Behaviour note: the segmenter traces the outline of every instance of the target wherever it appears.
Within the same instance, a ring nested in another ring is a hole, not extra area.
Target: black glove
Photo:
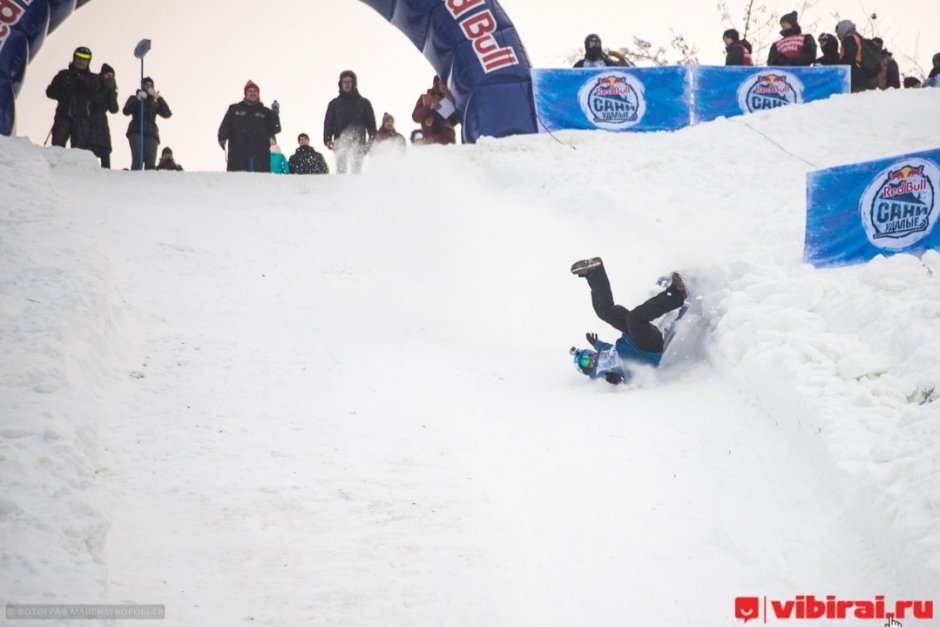
[[[279,113],[279,104],[277,100],[274,100],[272,103],[271,108],[274,113]]]
[[[587,340],[592,347],[597,343],[598,337],[596,333],[588,332],[585,336]]]
[[[219,139],[218,143],[223,150],[225,150],[226,146],[226,140],[224,139]]]
[[[608,372],[605,374],[605,378],[608,383],[615,385],[619,384],[623,382],[623,377],[616,373],[612,372]]]
[[[147,96],[147,92],[141,89],[138,89],[136,93],[136,98],[141,101],[142,101],[146,100]]]

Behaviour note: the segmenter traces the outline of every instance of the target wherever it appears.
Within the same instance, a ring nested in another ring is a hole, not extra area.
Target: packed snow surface
[[[411,148],[406,156],[376,155],[359,177],[101,171],[91,155],[0,137],[0,600],[4,603],[163,603],[171,625],[733,625],[736,596],[937,599],[940,571],[940,252],[879,258],[860,266],[820,271],[801,263],[807,171],[936,147],[940,89],[860,94],[707,124],[674,133],[618,134],[573,132],[482,141],[475,146]],[[576,372],[567,353],[590,330],[611,341],[618,333],[594,317],[586,283],[567,272],[573,260],[603,256],[619,302],[630,307],[648,296],[657,276],[678,268],[693,280],[704,343],[628,388],[590,381]]]

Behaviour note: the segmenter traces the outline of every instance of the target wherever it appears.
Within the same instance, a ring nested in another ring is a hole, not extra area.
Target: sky
[[[30,65],[17,102],[17,133],[41,145],[50,130],[56,102],[45,98],[45,89],[57,71],[67,66],[74,48],[82,44],[93,49],[93,70],[105,62],[116,68],[121,108],[140,80],[140,64],[131,54],[140,38],[153,40],[144,68],[173,111],[173,118],[158,121],[162,144],[173,148],[177,161],[188,169],[212,171],[225,169],[224,156],[216,141],[217,130],[228,105],[240,100],[248,78],[260,85],[263,102],[280,101],[283,130],[279,142],[286,155],[293,152],[299,132],[307,132],[322,152],[322,123],[327,103],[337,94],[338,73],[347,68],[358,72],[360,92],[371,100],[378,119],[385,111],[395,116],[398,130],[405,136],[416,126],[410,118],[417,97],[430,87],[433,69],[408,40],[371,8],[355,0],[285,0],[272,4],[242,0],[224,2],[168,0],[156,4],[145,0],[93,0],[71,15],[45,42],[37,58]],[[715,4],[689,0],[637,4],[600,0],[560,1],[504,0],[501,4],[514,23],[535,67],[561,67],[564,59],[582,46],[585,34],[598,33],[607,47],[617,47],[638,36],[668,48],[671,28],[698,47],[700,63],[723,64],[722,31],[731,25],[723,23]],[[910,53],[924,69],[929,67],[931,55],[940,50],[940,2],[921,0],[880,5],[869,0],[820,0],[801,14],[801,24],[818,24],[830,33],[838,16],[851,18],[861,26],[873,11],[879,15],[873,25],[891,50]],[[112,167],[128,167],[131,158],[125,135],[130,118],[120,114],[109,117],[113,144]],[[767,11],[782,14],[807,5],[769,3]],[[733,16],[742,16],[744,0],[728,0]],[[913,71],[909,61],[899,57],[902,72]]]
[[[924,125],[940,108],[940,89],[866,92],[711,122],[669,133],[558,132],[374,157],[361,177],[102,171],[88,151],[37,148],[24,139],[0,137],[0,603],[149,603],[165,605],[167,621],[121,625],[320,627],[341,625],[402,627],[743,626],[735,617],[736,597],[763,596],[785,604],[804,594],[848,600],[940,600],[940,251],[876,258],[863,265],[818,270],[802,261],[807,173],[814,168],[938,148]],[[586,282],[568,272],[573,260],[602,256],[617,302],[629,307],[653,294],[656,277],[680,269],[688,279],[691,307],[659,370],[637,370],[629,388],[590,380],[575,369],[568,351],[591,331],[610,342],[620,334],[595,316]],[[882,627],[889,620],[791,621],[795,627]],[[901,619],[903,627],[937,627],[933,621]],[[73,627],[114,627],[105,621],[70,621]],[[7,620],[4,625],[45,627],[51,623]]]

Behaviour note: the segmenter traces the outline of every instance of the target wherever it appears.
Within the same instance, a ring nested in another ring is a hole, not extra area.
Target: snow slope
[[[24,140],[0,138],[0,343],[0,596],[4,602],[164,603],[168,624],[367,625],[483,625],[734,624],[735,596],[930,599],[940,587],[940,277],[940,253],[877,259],[864,266],[819,272],[801,263],[806,171],[819,167],[931,148],[940,140],[925,124],[940,106],[940,91],[907,91],[843,97],[664,134],[565,133],[411,150],[405,159],[375,158],[357,178],[100,171],[84,152],[36,148]],[[702,359],[660,370],[633,390],[592,382],[574,372],[566,351],[589,331],[615,336],[591,311],[587,286],[566,271],[573,259],[604,256],[618,299],[628,305],[645,298],[655,277],[678,266],[697,279],[709,330]]]

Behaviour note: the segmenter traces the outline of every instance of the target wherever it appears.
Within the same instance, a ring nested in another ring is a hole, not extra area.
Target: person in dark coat
[[[157,149],[160,143],[159,130],[156,123],[157,115],[164,118],[170,118],[172,113],[166,102],[155,88],[154,80],[147,76],[142,81],[142,88],[138,89],[135,95],[129,97],[124,106],[123,111],[124,115],[131,117],[126,134],[131,151],[132,159],[131,170],[141,170],[141,110],[143,107],[143,125],[144,145],[143,164],[146,169],[151,170],[155,169]]]
[[[329,174],[329,169],[324,156],[315,150],[310,144],[309,136],[305,133],[301,133],[298,137],[298,147],[294,154],[289,158],[289,169],[291,174]]]
[[[940,53],[936,53],[932,58],[932,68],[929,73],[927,79],[923,82],[922,87],[940,87]]]
[[[90,150],[100,159],[102,168],[110,168],[110,155],[112,151],[111,135],[107,115],[118,113],[119,109],[114,69],[106,63],[102,65],[99,75],[101,87],[97,95],[93,100],[89,143]]]
[[[882,38],[873,36],[872,41],[882,49],[881,70],[874,80],[875,85],[878,89],[901,88],[899,66],[893,58],[893,54],[884,48],[884,43]]]
[[[345,70],[340,74],[339,85],[339,95],[330,102],[325,115],[323,135],[324,145],[335,153],[337,173],[344,174],[349,168],[353,174],[361,170],[362,161],[372,140],[377,133],[374,111],[369,100],[359,94],[356,74],[350,70]]]
[[[453,100],[445,81],[435,74],[432,83],[432,87],[419,97],[414,108],[412,116],[413,121],[420,124],[424,144],[436,144],[447,145],[456,143],[456,133],[455,126],[461,122]]]
[[[815,62],[816,65],[837,65],[842,63],[839,56],[839,41],[834,35],[827,33],[823,33],[818,36],[819,48],[823,54]]]
[[[74,52],[72,61],[67,68],[58,72],[46,90],[47,97],[58,101],[51,133],[53,146],[65,147],[68,141],[73,148],[89,148],[93,102],[100,92],[101,84],[98,75],[92,74],[88,68],[93,54],[87,47],[77,47]]]
[[[601,40],[599,36],[595,34],[590,34],[584,39],[585,56],[574,64],[573,68],[588,68],[622,66],[628,66],[632,65],[626,58],[619,55],[615,59],[612,53],[605,53],[603,49]]]
[[[225,150],[228,142],[227,163],[227,171],[241,171],[270,173],[270,139],[281,131],[279,114],[262,103],[260,97],[260,87],[250,79],[243,88],[244,98],[241,102],[230,105],[219,127],[218,136],[219,145]]]
[[[159,170],[182,171],[184,168],[175,162],[174,156],[171,148],[167,146],[162,149],[160,160],[155,169]]]
[[[817,51],[815,39],[809,34],[803,34],[797,19],[797,12],[793,11],[781,17],[780,21],[781,29],[780,34],[782,38],[773,44],[770,48],[767,65],[772,66],[810,66],[816,61]]]
[[[753,61],[751,56],[752,50],[752,45],[745,39],[741,39],[737,29],[728,29],[723,34],[723,41],[726,47],[726,55],[725,66],[753,66]]]
[[[862,47],[861,37],[856,31],[855,24],[849,20],[842,20],[836,24],[836,34],[841,43],[840,58],[840,64],[851,66],[851,91],[855,93],[873,88],[873,83],[870,78],[865,75],[860,66],[862,58]]]

